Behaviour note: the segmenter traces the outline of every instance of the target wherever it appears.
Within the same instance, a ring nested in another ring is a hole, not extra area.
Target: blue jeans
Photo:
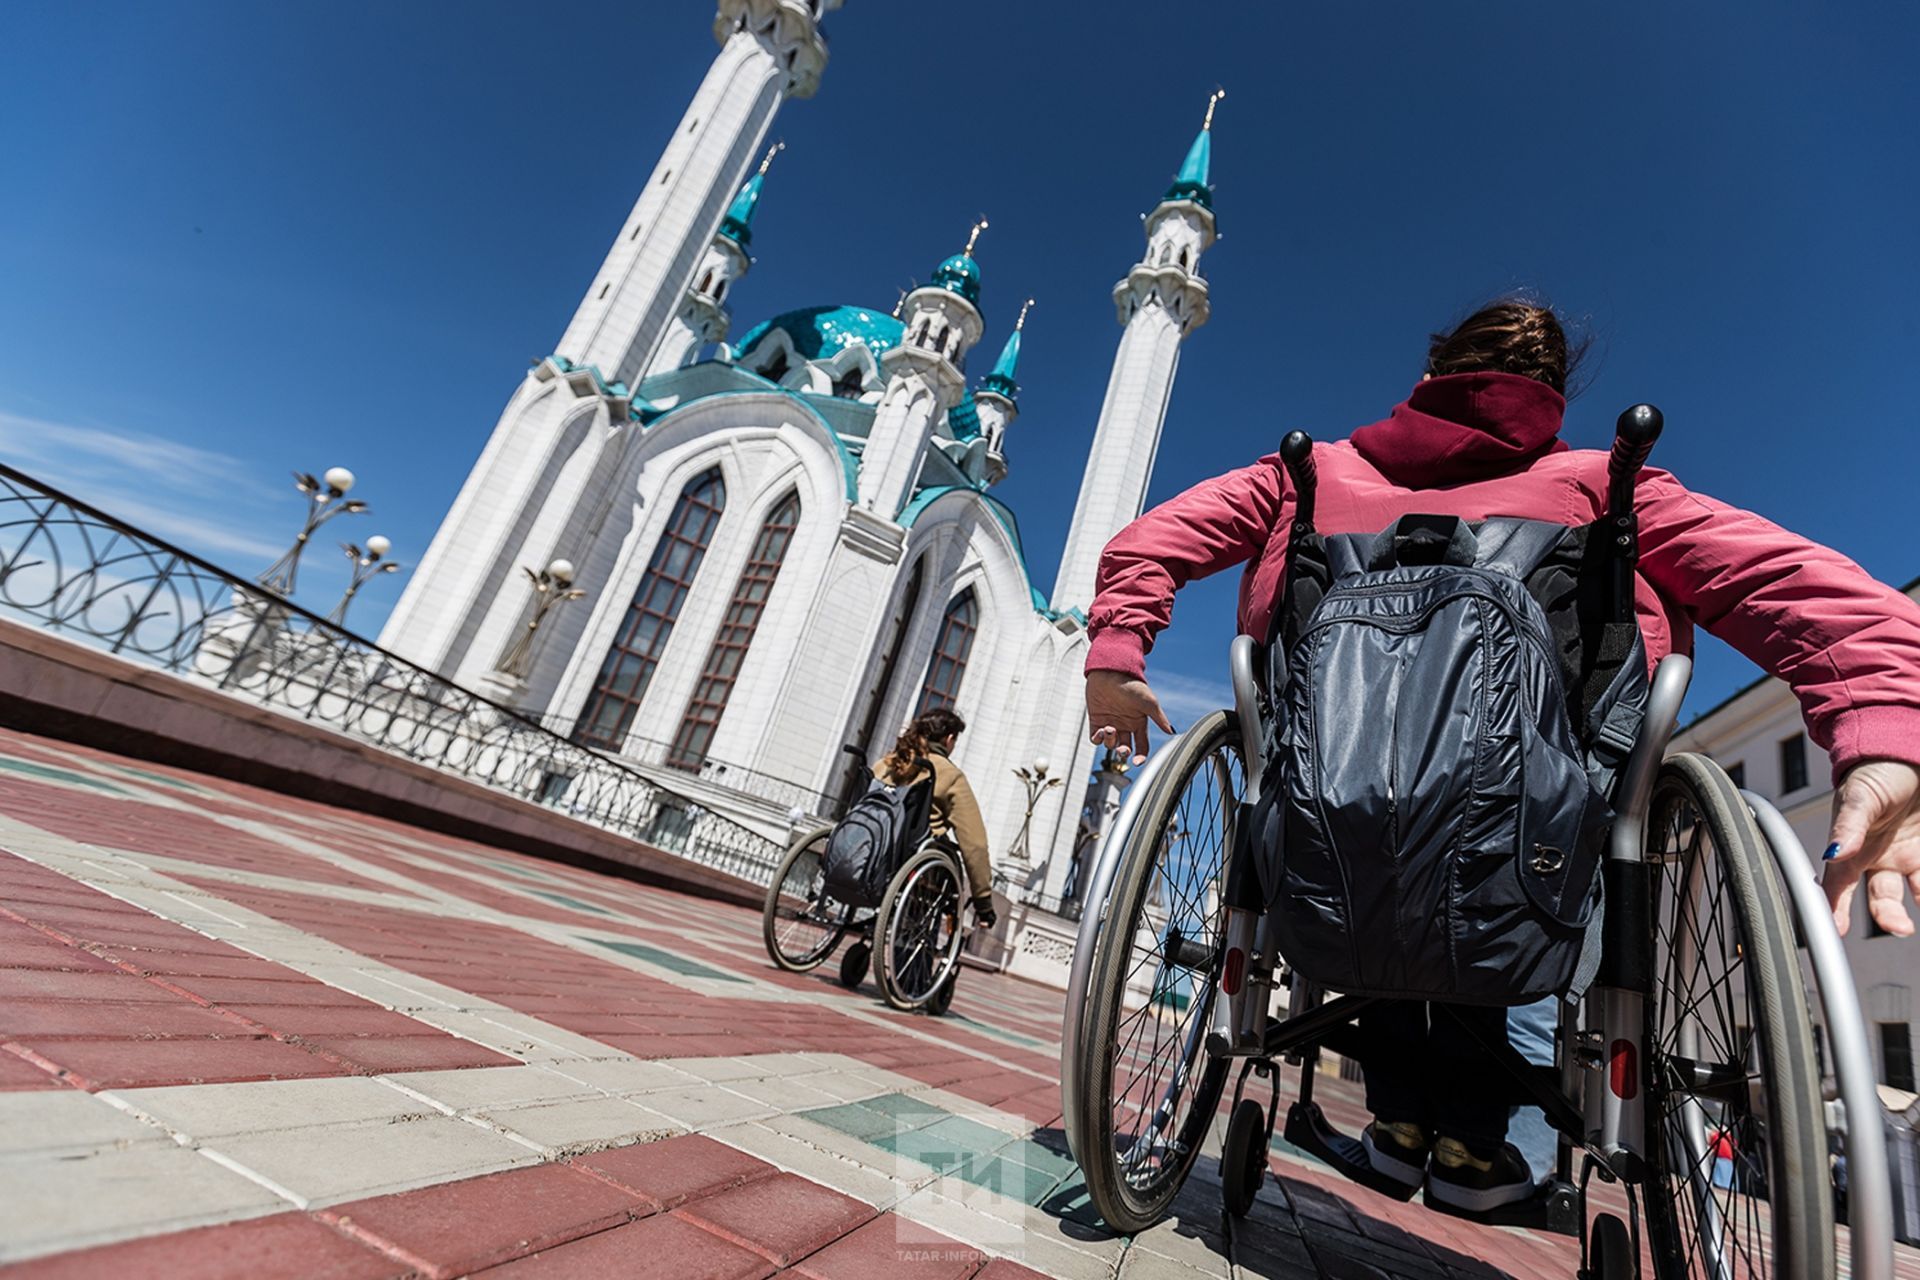
[[[1551,1065],[1554,1061],[1554,1036],[1558,1019],[1557,998],[1549,997],[1532,1004],[1508,1009],[1507,1025],[1509,1041],[1526,1060],[1537,1065]],[[1543,1111],[1537,1106],[1514,1107],[1510,1114],[1508,1138],[1526,1159],[1537,1179],[1549,1176],[1557,1168],[1558,1134],[1547,1122]]]

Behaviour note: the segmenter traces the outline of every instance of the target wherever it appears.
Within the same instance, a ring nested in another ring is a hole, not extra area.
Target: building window
[[[978,625],[978,611],[973,591],[969,588],[950,603],[943,619],[938,638],[915,711],[915,716],[939,708],[952,708],[955,704]]]
[[[852,366],[833,383],[832,394],[837,397],[857,400],[864,391],[863,373],[859,365]]]
[[[691,480],[678,499],[575,728],[574,739],[585,744],[618,750],[623,744],[724,509],[725,487],[717,468]]]
[[[708,655],[699,680],[667,756],[668,765],[694,771],[704,763],[715,732],[725,710],[797,526],[801,506],[796,492],[788,495],[764,521]]]
[[[1890,1087],[1910,1092],[1915,1091],[1915,1078],[1912,1057],[1910,1028],[1908,1022],[1879,1022],[1883,1069],[1882,1082]]]
[[[764,366],[761,371],[761,376],[770,382],[777,383],[781,382],[789,371],[789,364],[785,351],[776,352],[773,359]]]
[[[1789,794],[1804,787],[1809,783],[1806,756],[1806,744],[1804,734],[1796,734],[1781,741],[1779,745],[1782,794]]]
[[[1746,788],[1746,778],[1744,762],[1742,761],[1726,766],[1726,773],[1736,788]]]

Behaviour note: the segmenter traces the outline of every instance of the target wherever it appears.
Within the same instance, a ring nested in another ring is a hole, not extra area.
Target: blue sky
[[[1424,3],[1296,6],[851,0],[830,22],[833,58],[818,98],[785,107],[775,129],[786,141],[755,225],[756,268],[734,294],[736,332],[791,306],[843,301],[888,308],[986,213],[983,372],[1024,297],[1035,295],[1005,497],[1019,514],[1035,579],[1049,589],[1118,333],[1108,291],[1141,250],[1140,216],[1167,185],[1216,82],[1226,87],[1214,145],[1221,241],[1207,256],[1214,316],[1187,344],[1152,490],[1156,499],[1262,453],[1294,426],[1332,437],[1384,415],[1417,376],[1425,335],[1488,294],[1537,287],[1595,334],[1591,387],[1568,415],[1575,444],[1602,444],[1620,407],[1650,398],[1670,422],[1656,459],[1692,484],[1838,547],[1896,584],[1920,574],[1911,518],[1916,424],[1904,392],[1920,337],[1916,315],[1920,19],[1909,5]],[[330,527],[339,536],[388,533],[403,563],[419,556],[527,362],[550,351],[714,51],[702,0],[583,3],[66,3],[11,14],[0,79],[0,456],[248,574],[265,567],[299,520],[287,471],[351,465],[375,514]],[[1234,584],[1226,577],[1189,591],[1153,663],[1178,720],[1193,716],[1221,687]],[[1705,648],[1693,706],[1709,705],[1753,674],[1728,650]],[[343,586],[345,562],[328,542],[302,575],[303,600],[324,610]],[[353,621],[370,632],[399,591],[395,576],[367,588]]]

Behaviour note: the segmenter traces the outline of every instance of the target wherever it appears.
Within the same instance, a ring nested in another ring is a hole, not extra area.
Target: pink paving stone
[[[757,1252],[781,1267],[808,1255],[874,1217],[877,1210],[867,1204],[784,1171],[690,1203],[673,1212],[679,1216]]]
[[[986,1257],[978,1250],[889,1213],[881,1216],[832,1243],[798,1264],[792,1273],[813,1280],[968,1280]]]
[[[37,969],[85,972],[106,972],[115,969],[110,963],[76,946],[53,940],[23,926],[19,926],[20,933],[0,932],[0,963],[11,969]]]
[[[446,1034],[439,1029],[405,1015],[370,1004],[358,1006],[229,1003],[222,1007],[267,1026],[275,1032],[305,1037],[410,1036],[440,1036]]]
[[[626,1146],[575,1158],[569,1163],[590,1171],[661,1208],[673,1208],[684,1202],[724,1191],[775,1172],[771,1165],[702,1135],[687,1135],[650,1143]]]
[[[337,1205],[322,1216],[374,1235],[432,1266],[436,1280],[490,1267],[620,1225],[653,1210],[637,1196],[566,1165],[544,1165]]]
[[[206,1000],[223,1004],[244,1003],[327,1005],[354,1007],[373,1007],[358,997],[288,970],[282,970],[289,976],[285,979],[169,976],[169,980]]]
[[[353,1065],[373,1073],[516,1065],[520,1060],[488,1049],[480,1045],[436,1032],[424,1035],[302,1038],[303,1043],[339,1057]]]
[[[70,1087],[57,1078],[35,1065],[9,1052],[0,1049],[0,1091],[11,1091]]]
[[[609,1230],[479,1273],[491,1280],[528,1280],[535,1277],[553,1277],[557,1280],[761,1280],[775,1269],[764,1257],[665,1213]]]
[[[269,1277],[298,1277],[302,1280],[374,1280],[405,1275],[408,1268],[303,1214],[285,1213],[249,1221],[182,1231],[28,1261],[5,1269],[8,1280],[99,1280],[100,1276],[147,1280],[259,1280]]]
[[[170,1002],[182,1000],[178,994],[120,970],[66,972],[53,970],[0,968],[0,1002],[30,999],[61,1000],[160,1001]],[[4,953],[0,953],[0,966],[6,963]]]
[[[118,1040],[49,1038],[24,1040],[18,1042],[85,1080],[94,1089],[349,1075],[350,1070],[299,1048],[269,1039],[224,1039]]]
[[[140,1039],[253,1035],[253,1031],[237,1020],[180,998],[169,1002],[144,1001],[15,1000],[0,1004],[0,1036],[23,1040],[43,1038],[97,1036]]]

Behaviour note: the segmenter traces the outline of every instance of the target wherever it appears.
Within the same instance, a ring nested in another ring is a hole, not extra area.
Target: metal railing
[[[236,576],[0,463],[0,616],[12,616],[316,724],[374,746],[758,884],[768,883],[783,851],[777,843],[608,757],[341,628],[282,596]]]

